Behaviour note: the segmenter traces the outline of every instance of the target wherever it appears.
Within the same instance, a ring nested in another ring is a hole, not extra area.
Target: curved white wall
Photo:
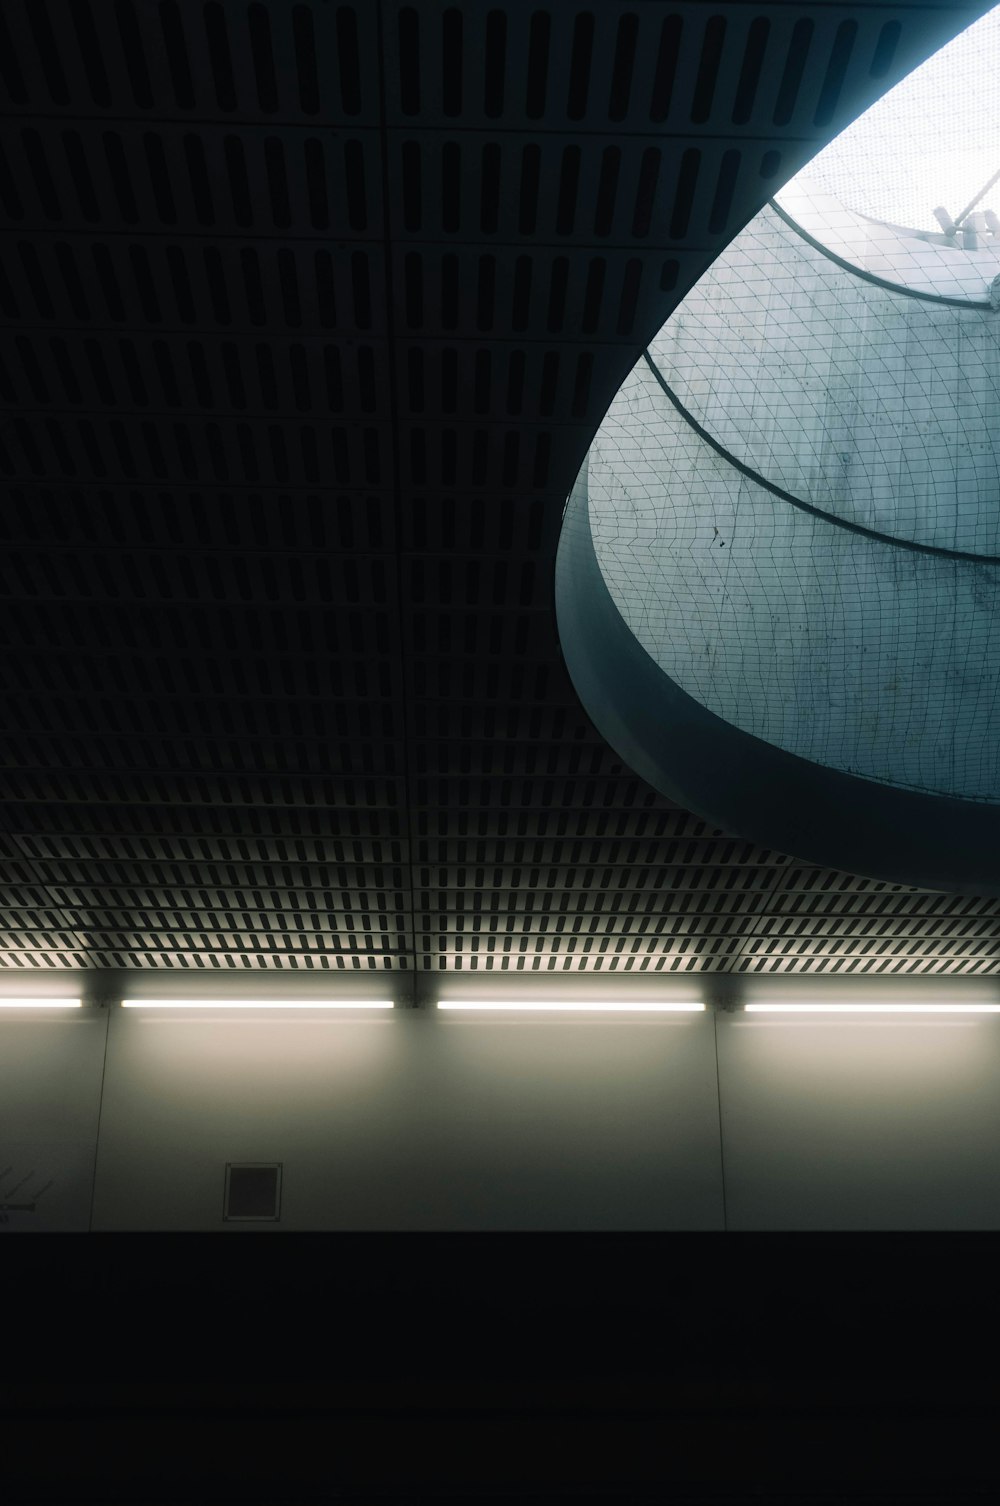
[[[591,448],[587,470],[590,524],[599,563],[617,608],[642,647],[673,681],[708,710],[763,741],[818,764],[897,787],[985,802],[1000,799],[1000,568],[885,544],[803,511],[737,470],[679,414],[643,361],[624,383]],[[709,433],[774,484],[852,522],[951,548],[1000,551],[1000,315],[924,304],[862,283],[803,242],[771,211],[766,211],[721,259],[667,325],[652,352],[666,381]]]

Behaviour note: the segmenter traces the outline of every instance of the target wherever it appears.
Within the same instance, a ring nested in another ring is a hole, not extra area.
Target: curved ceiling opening
[[[1000,9],[998,5],[918,68],[841,133],[775,196],[774,205],[827,251],[866,275],[928,295],[975,302],[989,302],[991,285],[1000,271],[1000,145],[994,125],[1000,114]]]
[[[930,165],[988,135],[986,124],[938,130],[928,101],[981,77],[984,102],[1000,96],[999,6],[883,102],[893,133],[868,114],[729,244],[661,329],[620,390],[593,442],[562,528],[557,592],[561,639],[581,698],[608,740],[651,784],[728,830],[814,861],[932,887],[995,886],[1000,821],[1000,297],[989,297],[1000,267],[1000,218],[995,237],[987,223],[988,181],[935,178]],[[794,219],[795,194],[801,204],[834,204],[844,252]],[[921,229],[949,187],[945,228]],[[821,186],[825,180],[854,201],[847,205]],[[936,130],[941,152],[924,150]]]

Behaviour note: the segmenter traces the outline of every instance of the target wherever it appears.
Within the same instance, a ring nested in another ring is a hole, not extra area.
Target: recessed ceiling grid
[[[596,424],[644,342],[724,243],[815,147],[962,23],[908,6],[414,5],[10,1],[0,15],[0,79],[6,99],[0,160],[0,372],[5,714],[0,742],[3,962],[7,967],[662,970],[977,971],[992,968],[995,905],[812,870],[706,827],[635,779],[591,728],[568,682],[556,637],[551,578],[563,503]]]

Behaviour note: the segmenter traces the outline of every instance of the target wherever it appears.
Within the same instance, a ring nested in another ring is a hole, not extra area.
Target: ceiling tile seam
[[[401,477],[400,380],[397,360],[393,290],[394,280],[394,245],[390,213],[390,144],[387,121],[387,87],[383,0],[376,0],[375,15],[380,164],[386,344],[385,352],[388,369],[389,419],[392,459],[392,496],[395,519],[397,611],[399,667],[402,685],[400,703],[403,731],[403,768],[402,775],[406,813],[407,870],[409,890],[407,949],[403,956],[412,980],[411,1006],[417,1007],[416,885],[413,862],[416,838],[413,809],[413,774],[410,755],[412,665],[406,649],[413,636],[404,630],[406,604],[403,583],[403,544],[405,524]]]

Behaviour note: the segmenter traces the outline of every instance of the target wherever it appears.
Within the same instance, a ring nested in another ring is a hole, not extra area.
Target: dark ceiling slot
[[[478,268],[477,307],[477,330],[488,331],[493,328],[495,295],[496,263],[494,256],[480,256]]]
[[[318,484],[320,480],[317,433],[314,427],[310,425],[303,427],[300,433],[300,447],[303,473],[307,482],[313,484]]]
[[[128,73],[134,101],[138,108],[151,108],[153,101],[148,71],[140,32],[135,16],[132,0],[116,0],[115,8],[124,59]]]
[[[408,327],[412,329],[422,329],[424,316],[423,305],[423,277],[420,253],[410,252],[405,257],[404,266],[405,300],[406,316]]]
[[[21,132],[21,141],[30,174],[44,214],[49,219],[59,221],[63,219],[39,133],[32,129],[26,129]]]
[[[132,453],[125,427],[119,419],[112,419],[109,425],[112,440],[117,456],[120,469],[129,479],[135,479],[137,474],[134,457]]]
[[[529,235],[534,233],[536,225],[540,170],[540,147],[533,143],[524,146],[522,153],[518,227],[519,233]]]
[[[301,344],[295,343],[290,346],[289,353],[292,386],[296,410],[300,412],[307,412],[312,405],[305,351]]]
[[[539,411],[542,416],[549,417],[553,414],[555,403],[559,369],[559,357],[557,352],[550,351],[545,354],[543,360],[539,404]]]
[[[265,4],[253,3],[248,8],[249,34],[259,108],[266,113],[274,112],[278,105],[278,100],[269,14]]]
[[[736,124],[746,124],[753,112],[764,57],[770,33],[770,20],[759,16],[750,24],[732,112],[732,121]]]
[[[316,47],[312,14],[306,5],[296,5],[292,12],[296,65],[299,81],[299,97],[302,111],[307,114],[316,114],[319,109],[319,87],[316,62]]]
[[[215,406],[206,361],[204,347],[196,341],[189,341],[186,347],[187,354],[198,402],[203,409],[209,409]]]
[[[73,403],[82,403],[82,392],[67,342],[60,338],[50,340],[50,349],[55,366],[69,401]]]
[[[413,346],[408,352],[408,405],[411,412],[416,413],[423,413],[425,405],[424,351],[419,347]]]
[[[129,385],[129,391],[133,402],[139,407],[148,407],[149,399],[138,361],[135,345],[131,340],[119,340],[118,345],[119,356]]]
[[[441,400],[443,410],[448,413],[455,413],[457,405],[458,381],[458,358],[456,350],[452,348],[446,348],[441,351]]]
[[[458,255],[449,254],[442,257],[441,268],[441,322],[446,329],[454,329],[458,327],[460,272]]]
[[[701,162],[701,154],[697,149],[689,148],[682,155],[674,203],[670,223],[670,235],[672,239],[681,239],[686,235],[689,225]],[[627,332],[619,330],[619,334]]]
[[[714,234],[721,233],[726,230],[741,160],[741,153],[735,149],[728,149],[723,154],[708,224],[709,231]]]
[[[708,120],[711,114],[719,68],[725,39],[726,21],[721,15],[709,19],[706,25],[695,81],[691,112],[691,121],[700,124]]]
[[[480,350],[476,352],[473,400],[475,413],[482,415],[488,414],[490,408],[492,372],[491,368],[490,351]]]
[[[586,115],[589,88],[594,32],[594,15],[590,12],[580,12],[575,19],[571,56],[567,109],[568,118],[575,120],[581,119]]]
[[[167,474],[167,468],[156,425],[148,420],[144,420],[140,427],[140,431],[152,472],[157,479],[165,479]]]
[[[108,107],[111,102],[111,93],[92,15],[89,0],[74,0],[72,11],[80,54],[83,61],[93,103],[99,107]]]
[[[323,328],[335,328],[337,323],[336,293],[332,257],[328,251],[316,251],[314,258],[314,273],[320,322]],[[253,321],[263,323],[263,300],[261,299],[261,319]]]
[[[12,42],[2,10],[0,8],[0,80],[10,100],[16,104],[25,104],[27,96],[19,61]]]
[[[667,259],[662,263],[659,284],[661,291],[671,291],[676,287],[680,270],[680,263],[675,259]]]
[[[226,171],[233,208],[233,213],[236,224],[242,227],[250,226],[253,221],[252,208],[243,141],[238,135],[227,135],[223,142]]]
[[[360,403],[363,411],[373,413],[377,410],[377,393],[374,354],[373,348],[366,345],[358,348],[357,355]]]
[[[482,154],[480,186],[480,223],[481,231],[486,234],[496,233],[499,210],[501,157],[499,144],[489,143],[483,146]]]
[[[7,217],[14,220],[22,219],[24,215],[23,206],[10,173],[9,165],[0,142],[0,202]]]
[[[126,223],[133,224],[138,220],[138,213],[121,136],[116,132],[103,132],[102,139],[112,184],[121,216]]]
[[[418,485],[423,485],[426,481],[426,437],[423,429],[415,429],[411,431],[410,442],[410,468],[412,482]]]
[[[22,335],[18,335],[15,340],[15,346],[34,400],[45,404],[51,402],[51,396],[45,383],[34,351],[29,341]]]
[[[216,0],[212,0],[204,8],[203,14],[208,44],[209,57],[218,105],[222,110],[231,111],[236,107],[236,94],[225,14],[222,5]]]
[[[339,347],[327,344],[324,348],[324,374],[327,405],[331,413],[342,413],[344,408],[344,400],[341,361]]]
[[[400,81],[400,100],[402,112],[407,115],[416,115],[420,108],[420,43],[418,14],[415,8],[407,7],[400,11],[398,25]]]
[[[232,406],[239,410],[245,409],[247,405],[240,354],[236,345],[231,342],[225,342],[221,347],[223,369],[227,384],[229,400]]]
[[[638,239],[645,236],[649,233],[661,161],[661,153],[657,147],[649,147],[644,150],[642,157],[632,222],[632,235]]]
[[[403,204],[404,228],[408,231],[417,231],[421,230],[422,190],[422,156],[420,142],[407,141],[403,143],[401,154],[402,162]]]
[[[671,107],[673,89],[682,36],[682,18],[676,15],[666,17],[661,27],[650,110],[650,119],[654,122],[661,122],[667,118]]]
[[[110,318],[117,321],[123,321],[126,317],[117,273],[108,248],[105,244],[97,244],[92,247],[92,254],[97,274]],[[192,322],[194,317],[192,304]]]
[[[95,339],[86,339],[83,345],[83,351],[89,367],[91,377],[101,402],[107,406],[112,406],[115,402],[115,395],[101,347]]]
[[[205,227],[213,226],[215,221],[214,209],[202,138],[195,133],[187,133],[183,139],[184,153],[198,225]]]
[[[456,483],[457,469],[457,432],[453,429],[446,429],[441,432],[441,483],[452,487]],[[477,484],[483,452],[483,431],[479,430],[473,434],[473,452],[471,466],[471,477],[473,484]]]
[[[92,423],[82,418],[76,427],[87,459],[87,464],[96,476],[108,476],[104,461]]]
[[[548,332],[553,333],[561,331],[564,323],[569,266],[568,258],[560,256],[555,258],[552,263],[546,327]]]
[[[506,410],[509,415],[518,415],[522,412],[525,369],[525,352],[517,350],[510,353],[507,378]]]
[[[38,53],[42,70],[51,99],[59,106],[69,103],[69,93],[47,7],[46,0],[31,0],[25,8]]]
[[[545,112],[551,21],[549,13],[537,10],[532,16],[529,34],[529,51],[527,72],[526,113],[530,119],[540,119]]]
[[[284,146],[280,138],[268,137],[264,144],[264,153],[270,200],[270,208],[273,222],[276,228],[288,228],[291,223],[291,213],[285,164]]]
[[[258,326],[263,325],[266,321],[266,311],[258,255],[254,248],[242,248],[240,256],[240,263],[245,297],[251,324]],[[317,262],[319,257],[329,253],[317,253]]]
[[[351,268],[354,296],[355,321],[359,329],[371,328],[372,316],[368,258],[364,252],[354,252],[351,258]]]
[[[565,147],[562,158],[557,203],[556,229],[559,234],[571,234],[573,229],[577,198],[581,153],[580,148],[574,145]]]
[[[497,118],[503,114],[505,87],[507,21],[505,11],[493,10],[488,13],[486,20],[484,58],[484,112],[490,118]]]
[[[609,118],[614,121],[624,120],[628,112],[638,31],[638,16],[633,13],[626,13],[619,18],[612,72],[608,109]]]
[[[620,170],[621,152],[617,146],[610,146],[603,150],[596,202],[594,229],[596,235],[608,235],[612,229]]]
[[[530,300],[532,276],[532,261],[529,256],[521,255],[516,258],[512,305],[512,330],[522,331],[527,328],[530,310]]]
[[[858,32],[858,23],[852,19],[840,22],[836,33],[814,118],[814,124],[818,127],[828,125],[832,119],[838,103]]]
[[[894,59],[901,31],[901,23],[897,20],[885,22],[879,33],[869,71],[872,78],[881,78],[889,71]]]
[[[790,40],[777,96],[773,119],[774,125],[787,125],[794,112],[805,67],[815,28],[814,20],[802,17],[794,26]]]
[[[154,133],[148,132],[143,134],[143,143],[148,179],[152,190],[158,216],[162,224],[176,224],[177,217],[162,138]]]
[[[366,195],[363,150],[360,140],[346,142],[345,151],[345,166],[349,226],[354,230],[363,231],[367,226]]]
[[[152,323],[162,323],[162,314],[145,246],[133,245],[130,248],[130,261],[144,316]]]
[[[551,445],[551,434],[544,432],[536,435],[535,452],[532,477],[532,485],[536,488],[544,487],[548,481]]]
[[[13,294],[6,269],[0,261],[0,308],[6,317],[13,319],[21,319],[21,313]]]
[[[589,262],[581,324],[582,333],[592,333],[598,328],[606,270],[606,261],[602,258],[592,258]]]
[[[623,280],[616,331],[618,335],[626,336],[631,334],[634,323],[642,272],[642,262],[637,258],[630,258],[626,263]]]
[[[473,436],[473,486],[485,486],[489,467],[489,429],[475,429]]]
[[[315,229],[326,229],[329,225],[329,211],[326,181],[326,169],[322,142],[317,138],[308,138],[305,143],[304,152],[311,227]]]
[[[203,248],[203,260],[208,288],[214,317],[220,324],[227,325],[232,322],[227,282],[221,254],[217,246]]]
[[[588,352],[580,355],[577,362],[577,368],[572,401],[572,416],[580,418],[585,417],[589,400],[593,369],[593,355]]]
[[[774,177],[777,173],[781,165],[781,153],[776,150],[769,150],[763,154],[759,171],[762,178],[767,179]]]
[[[22,418],[12,418],[11,422],[15,433],[30,470],[37,476],[44,476],[44,469],[42,465],[41,456],[28,426]]]
[[[291,328],[301,327],[302,317],[297,272],[294,254],[291,250],[283,248],[277,253],[278,268],[285,322]]]
[[[461,11],[453,7],[444,11],[442,19],[442,108],[445,115],[451,117],[459,116],[462,110],[463,44],[463,20]]]
[[[360,85],[361,71],[356,14],[353,8],[342,5],[337,10],[336,23],[340,86],[343,110],[348,116],[361,114],[361,102]]]
[[[176,104],[182,108],[193,108],[195,102],[191,75],[179,8],[175,0],[162,0],[159,8],[162,33],[173,86]]]
[[[289,478],[289,467],[284,428],[280,425],[272,424],[267,426],[267,435],[271,458],[272,468],[275,479],[279,482],[287,482]]]
[[[457,232],[460,225],[461,197],[460,174],[460,146],[454,142],[446,142],[442,148],[441,159],[442,169],[441,200],[441,214],[442,228],[447,232]]]
[[[163,394],[170,408],[181,408],[181,393],[179,393],[170,347],[165,340],[155,340],[152,344],[152,353],[157,364],[157,374],[160,379],[160,385],[163,389]]]

